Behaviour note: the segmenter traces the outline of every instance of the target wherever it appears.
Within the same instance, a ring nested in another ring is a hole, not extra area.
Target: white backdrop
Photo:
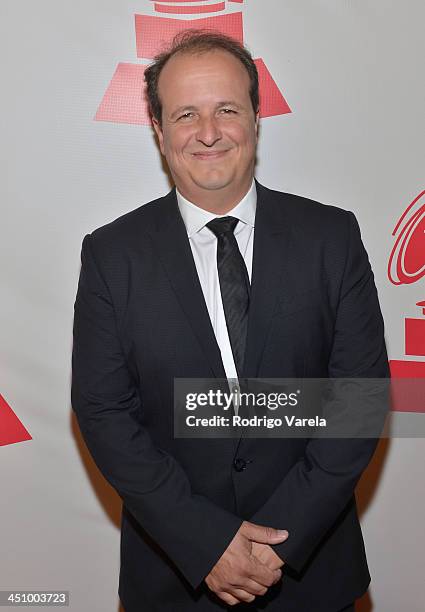
[[[82,443],[70,408],[70,370],[73,306],[78,281],[81,240],[86,233],[170,189],[150,127],[93,120],[118,62],[143,63],[136,57],[134,14],[153,14],[149,0],[37,0],[2,0],[0,41],[3,64],[1,88],[2,214],[0,247],[1,265],[0,392],[32,436],[32,440],[0,446],[0,543],[0,589],[68,589],[71,593],[70,609],[80,612],[117,612],[120,501],[99,474]],[[243,12],[244,39],[256,58],[261,56],[293,112],[262,119],[257,176],[265,185],[353,210],[358,218],[378,285],[391,359],[425,361],[425,357],[404,355],[404,317],[422,315],[415,303],[424,298],[424,281],[395,287],[387,278],[387,263],[394,241],[392,230],[405,208],[424,188],[423,162],[424,106],[423,1],[363,0],[249,0],[225,9]],[[373,462],[363,476],[358,494],[373,585],[358,609],[377,612],[422,612],[425,595],[423,572],[425,490],[423,485],[424,439],[382,440]]]

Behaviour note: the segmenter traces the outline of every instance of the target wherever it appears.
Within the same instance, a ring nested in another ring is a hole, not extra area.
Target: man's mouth
[[[229,150],[224,150],[222,151],[198,152],[192,153],[192,154],[196,159],[203,160],[214,160],[220,158],[225,155],[228,151]]]

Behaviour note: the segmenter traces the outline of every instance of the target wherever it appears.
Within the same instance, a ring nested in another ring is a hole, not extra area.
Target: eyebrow
[[[185,105],[187,106],[183,106],[176,108],[170,116],[170,119],[172,119],[177,115],[183,112],[194,111],[198,110],[198,107],[191,105]],[[216,108],[218,108],[224,106],[232,106],[239,109],[242,108],[241,105],[234,101],[230,100],[220,101],[216,104]]]

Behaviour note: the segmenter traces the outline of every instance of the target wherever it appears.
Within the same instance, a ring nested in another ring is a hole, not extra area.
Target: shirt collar
[[[184,221],[189,238],[195,233],[199,232],[208,222],[217,217],[232,216],[238,219],[244,223],[254,227],[257,198],[255,180],[253,179],[251,186],[247,193],[238,204],[224,215],[218,215],[203,209],[188,200],[176,189],[176,193],[179,210]]]

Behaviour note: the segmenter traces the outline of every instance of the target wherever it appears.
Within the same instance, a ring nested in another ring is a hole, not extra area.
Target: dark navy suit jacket
[[[204,579],[229,544],[243,520],[289,530],[289,540],[274,547],[285,563],[282,580],[251,605],[240,604],[238,609],[296,612],[334,612],[365,592],[370,580],[353,491],[376,446],[376,439],[207,439],[175,439],[173,433],[173,378],[226,378],[174,190],[166,195],[135,210],[85,236],[82,248],[82,265],[75,304],[72,403],[84,438],[97,466],[123,499],[121,545],[120,596],[127,612],[146,611],[182,612],[226,609],[204,584]],[[258,183],[250,308],[244,370],[245,377],[388,377],[388,367],[383,324],[373,277],[354,214],[293,195],[270,190]]]

